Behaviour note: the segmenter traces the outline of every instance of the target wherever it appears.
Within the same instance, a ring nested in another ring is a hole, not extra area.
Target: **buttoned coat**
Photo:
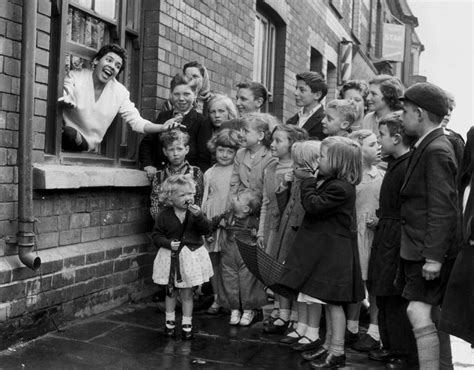
[[[422,261],[426,259],[434,260],[443,263],[446,258],[454,258],[458,250],[459,217],[458,200],[456,185],[457,165],[452,145],[446,137],[443,131],[440,127],[434,130],[427,135],[413,152],[408,166],[406,176],[400,192],[401,208],[401,258],[412,261]]]

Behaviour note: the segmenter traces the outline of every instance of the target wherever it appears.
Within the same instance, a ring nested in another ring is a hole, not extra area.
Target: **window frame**
[[[276,58],[276,44],[277,26],[271,19],[261,12],[257,10],[255,14],[255,26],[254,47],[253,70],[252,76],[254,81],[262,83],[267,89],[270,94],[268,101],[269,104],[273,103],[273,99],[275,86],[275,72],[276,68],[275,64]],[[265,32],[261,32],[263,26]],[[271,111],[270,106],[266,110]]]
[[[67,30],[68,12],[70,7],[105,23],[109,29],[110,39],[103,43],[115,43],[128,50],[126,69],[118,76],[117,80],[124,84],[130,92],[130,98],[139,110],[141,102],[140,90],[142,75],[142,57],[143,49],[141,44],[143,28],[142,0],[116,0],[116,18],[112,19],[99,14],[92,10],[84,7],[73,0],[52,0],[52,12],[50,58],[50,70],[48,84],[56,88],[49,88],[46,133],[45,154],[44,159],[45,163],[76,165],[117,166],[134,168],[138,167],[137,153],[139,134],[133,132],[117,115],[107,132],[99,153],[93,152],[66,152],[61,149],[61,128],[63,124],[61,110],[57,102],[58,97],[62,95],[66,66],[65,58],[66,54],[71,52],[79,56],[92,59],[98,50],[67,40]],[[127,25],[127,7],[133,7],[133,18],[131,27]]]

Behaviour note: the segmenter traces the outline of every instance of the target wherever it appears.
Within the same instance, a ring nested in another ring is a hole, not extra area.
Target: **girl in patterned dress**
[[[166,208],[159,213],[156,219],[152,235],[154,245],[159,248],[153,267],[153,281],[160,285],[167,285],[166,306],[166,321],[165,334],[169,337],[175,337],[175,311],[177,294],[180,292],[182,304],[182,334],[183,340],[193,339],[192,328],[193,294],[193,288],[208,281],[213,274],[212,265],[207,251],[202,242],[202,237],[212,232],[211,223],[203,214],[198,206],[194,204],[195,185],[193,180],[187,175],[173,175],[166,179],[161,189],[161,195]]]
[[[359,143],[362,149],[362,158],[363,168],[362,181],[356,188],[356,206],[359,255],[360,259],[362,278],[365,284],[367,280],[369,259],[376,226],[378,222],[376,215],[376,211],[379,207],[379,196],[384,172],[376,166],[381,157],[381,150],[375,134],[370,130],[363,129],[352,133],[349,137]],[[376,349],[380,346],[380,339],[377,316],[378,312],[375,301],[375,297],[369,297],[369,303],[370,322],[368,332],[362,336],[354,343],[353,348],[365,352]],[[361,303],[350,304],[348,308],[348,315],[347,330],[353,334],[347,333],[348,337],[352,337],[357,338],[354,334],[358,333],[358,325]],[[367,305],[366,301],[363,302]]]
[[[217,163],[206,171],[204,175],[204,191],[202,208],[204,213],[209,219],[222,214],[226,211],[226,204],[230,189],[230,181],[233,169],[234,158],[239,146],[240,139],[237,131],[229,129],[223,129],[215,134],[208,143],[208,147],[211,153],[216,157]],[[220,310],[220,306],[217,302],[217,285],[219,276],[221,253],[221,245],[220,241],[221,235],[221,229],[219,229],[210,236],[206,238],[205,245],[209,253],[213,267],[214,275],[211,279],[211,282],[214,294],[214,303],[208,308],[208,313],[213,314],[217,314]]]

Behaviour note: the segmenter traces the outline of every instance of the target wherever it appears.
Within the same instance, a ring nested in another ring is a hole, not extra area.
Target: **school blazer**
[[[322,132],[323,128],[322,121],[325,116],[325,112],[322,106],[304,123],[303,127],[308,133],[310,139],[322,140],[328,136]],[[299,115],[297,114],[287,120],[286,124],[293,125],[297,125],[299,120]]]
[[[401,209],[401,257],[407,260],[420,261],[431,259],[443,263],[446,258],[453,258],[457,253],[458,247],[457,242],[459,230],[458,196],[456,187],[457,165],[453,148],[441,128],[435,130],[428,134],[413,152],[400,193]]]

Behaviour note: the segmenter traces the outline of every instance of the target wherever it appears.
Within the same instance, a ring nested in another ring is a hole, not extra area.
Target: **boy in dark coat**
[[[384,117],[379,124],[379,139],[383,156],[390,157],[388,167],[381,186],[379,202],[379,207],[377,214],[379,221],[375,234],[369,263],[368,284],[369,293],[376,297],[376,302],[378,309],[378,322],[383,348],[370,351],[369,358],[378,361],[387,362],[389,367],[410,367],[417,362],[416,342],[406,312],[408,301],[401,296],[401,291],[395,288],[394,283],[399,262],[401,230],[400,217],[400,189],[403,184],[410,156],[410,147],[413,142],[413,138],[406,135],[403,129],[400,114],[393,113]]]
[[[304,128],[308,133],[310,139],[323,140],[327,135],[323,133],[323,128],[322,121],[325,116],[324,108],[321,103],[322,99],[326,96],[328,89],[325,79],[320,73],[308,71],[297,74],[296,77],[297,82],[296,84],[295,97],[296,105],[302,109],[299,112],[288,120],[286,124],[296,125],[301,128]]]
[[[407,134],[418,137],[401,190],[401,219],[400,282],[403,289],[402,296],[409,301],[407,311],[417,343],[419,361],[421,369],[438,369],[443,362],[450,362],[450,353],[449,338],[438,337],[438,331],[431,317],[438,314],[452,266],[458,251],[458,246],[456,242],[458,229],[458,196],[456,187],[457,165],[452,145],[446,137],[440,124],[448,109],[447,97],[442,89],[430,83],[418,83],[407,89],[403,97],[403,126]]]

